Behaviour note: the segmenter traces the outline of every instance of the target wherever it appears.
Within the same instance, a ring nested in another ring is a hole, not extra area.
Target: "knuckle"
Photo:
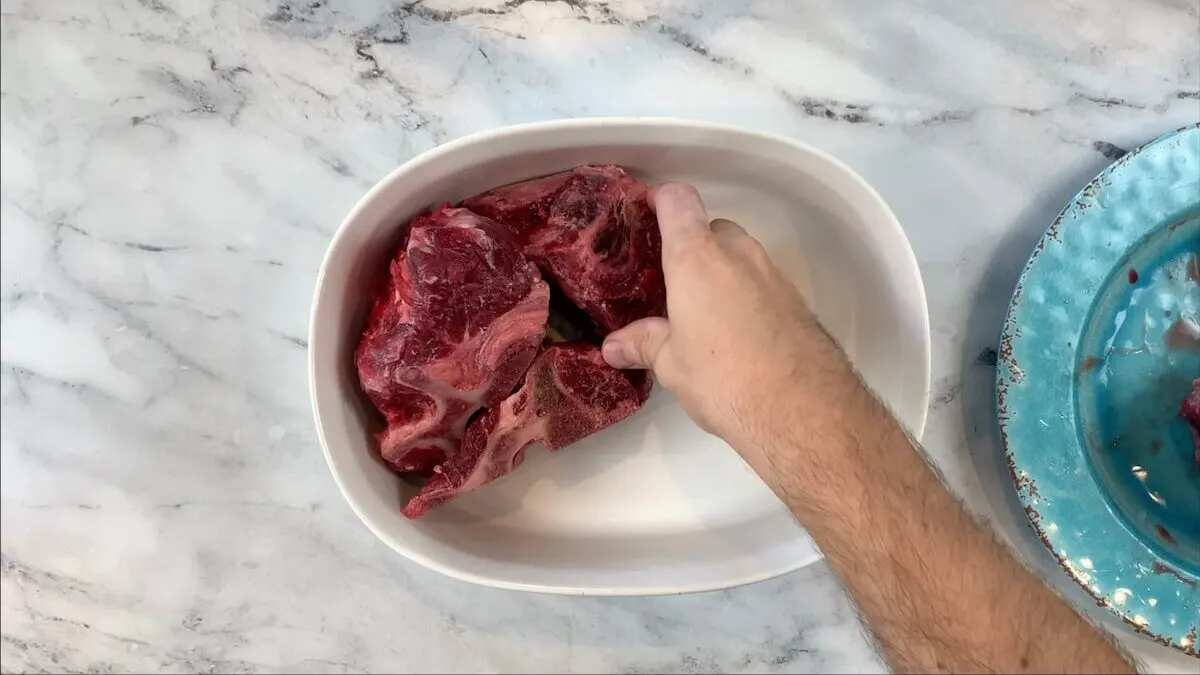
[[[664,185],[660,188],[661,192],[667,195],[675,197],[699,197],[698,190],[693,186],[681,183],[669,183]]]
[[[675,255],[679,264],[687,266],[706,266],[712,264],[718,252],[712,241],[707,238],[701,238],[682,243]]]
[[[750,257],[754,262],[760,265],[768,265],[772,263],[768,252],[765,246],[758,240],[750,236],[745,236],[740,238],[738,243],[744,253]]]
[[[684,184],[674,183],[669,183],[658,188],[656,200],[660,204],[664,202],[679,208],[692,203],[701,201],[698,191],[692,186]]]
[[[634,345],[638,352],[647,360],[653,357],[654,345],[654,337],[650,331],[642,331],[634,337]]]

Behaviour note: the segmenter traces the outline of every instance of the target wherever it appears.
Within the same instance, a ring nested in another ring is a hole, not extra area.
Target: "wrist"
[[[855,406],[861,407],[864,398],[873,400],[839,346],[814,322],[779,339],[788,341],[769,352],[774,355],[761,361],[740,388],[744,394],[733,398],[725,440],[736,448],[744,447],[748,451],[766,451],[780,442],[794,443],[814,434],[825,436],[844,431]]]
[[[780,385],[762,388],[759,398],[737,412],[737,422],[723,437],[803,521],[807,512],[838,509],[863,497],[870,475],[872,458],[866,455],[876,448],[863,448],[864,438],[889,434],[887,413],[838,353],[839,358],[817,367],[811,362],[782,380]]]

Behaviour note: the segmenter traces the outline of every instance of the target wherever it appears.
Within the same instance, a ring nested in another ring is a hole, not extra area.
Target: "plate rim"
[[[318,300],[331,259],[330,254],[346,235],[349,225],[394,182],[445,155],[465,147],[507,136],[607,127],[641,127],[670,126],[701,132],[728,134],[780,144],[815,157],[853,182],[884,216],[882,224],[904,243],[903,250],[895,252],[915,288],[914,304],[920,309],[921,348],[924,376],[919,411],[909,432],[918,440],[923,435],[928,418],[928,405],[931,394],[932,342],[927,296],[919,266],[909,238],[892,209],[882,197],[860,174],[832,155],[800,141],[783,136],[731,125],[679,118],[634,116],[630,117],[590,117],[559,119],[507,125],[467,134],[420,153],[395,168],[373,185],[348,212],[331,238],[324,254],[315,282],[309,323],[308,378],[311,402],[317,434],[328,467],[340,491],[360,521],[380,540],[405,557],[443,575],[478,585],[502,589],[553,594],[601,596],[638,596],[671,595],[719,590],[765,581],[802,568],[820,560],[823,556],[807,537],[798,537],[796,541],[814,549],[812,553],[784,564],[762,569],[752,574],[734,575],[686,585],[661,585],[601,586],[533,584],[478,574],[445,564],[410,548],[375,526],[347,488],[334,461],[322,422],[316,381]]]
[[[1001,443],[1010,479],[1031,527],[1057,564],[1100,605],[1119,617],[1136,632],[1192,656],[1197,656],[1197,624],[1190,625],[1187,633],[1183,632],[1186,621],[1173,631],[1168,631],[1161,620],[1148,619],[1142,614],[1133,615],[1091,583],[1091,575],[1072,562],[1062,549],[1056,549],[1053,542],[1058,540],[1057,530],[1043,525],[1043,517],[1039,509],[1046,506],[1030,468],[1021,464],[1020,433],[1015,427],[1009,406],[1021,402],[1025,374],[1016,361],[1015,350],[1022,342],[1022,317],[1031,303],[1021,301],[1027,281],[1036,280],[1043,254],[1053,245],[1057,244],[1063,228],[1087,226],[1106,207],[1098,201],[1113,176],[1176,138],[1200,137],[1200,123],[1193,123],[1166,132],[1130,151],[1107,166],[1093,178],[1064,206],[1035,246],[1017,282],[1006,313],[1001,334],[995,393]],[[1104,517],[1112,521],[1112,528],[1124,537],[1121,542],[1149,555],[1153,559],[1146,569],[1152,571],[1154,563],[1166,565],[1177,574],[1159,575],[1168,577],[1183,598],[1196,594],[1196,584],[1200,582],[1185,570],[1177,570],[1158,558],[1151,548],[1129,530],[1096,483],[1093,471],[1089,470],[1087,485],[1102,498]],[[1086,453],[1076,434],[1071,434],[1071,452],[1087,462]],[[1171,225],[1167,222],[1157,221],[1146,226],[1139,234],[1143,237]],[[1067,393],[1072,398],[1065,407],[1073,409],[1073,393]]]

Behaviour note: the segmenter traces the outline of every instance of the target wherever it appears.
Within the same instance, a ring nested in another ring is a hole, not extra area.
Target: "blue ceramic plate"
[[[1200,374],[1200,354],[1196,340],[1200,301],[1200,125],[1192,125],[1163,136],[1121,158],[1090,182],[1061,213],[1037,246],[1015,290],[1002,335],[998,379],[998,407],[1002,436],[1012,477],[1033,527],[1060,563],[1087,591],[1140,632],[1196,656],[1200,606],[1200,479],[1191,432],[1179,415],[1180,403]]]

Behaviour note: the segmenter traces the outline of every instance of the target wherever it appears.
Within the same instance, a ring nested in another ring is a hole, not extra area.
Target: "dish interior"
[[[1187,424],[1178,415],[1180,403],[1200,373],[1200,351],[1172,337],[1181,322],[1200,322],[1200,285],[1188,271],[1189,263],[1200,254],[1200,214],[1191,213],[1170,227],[1160,228],[1137,245],[1100,290],[1087,321],[1079,351],[1079,386],[1077,391],[1081,437],[1093,470],[1110,505],[1126,527],[1166,560],[1195,574],[1200,574],[1200,470],[1196,466],[1193,441]]]

